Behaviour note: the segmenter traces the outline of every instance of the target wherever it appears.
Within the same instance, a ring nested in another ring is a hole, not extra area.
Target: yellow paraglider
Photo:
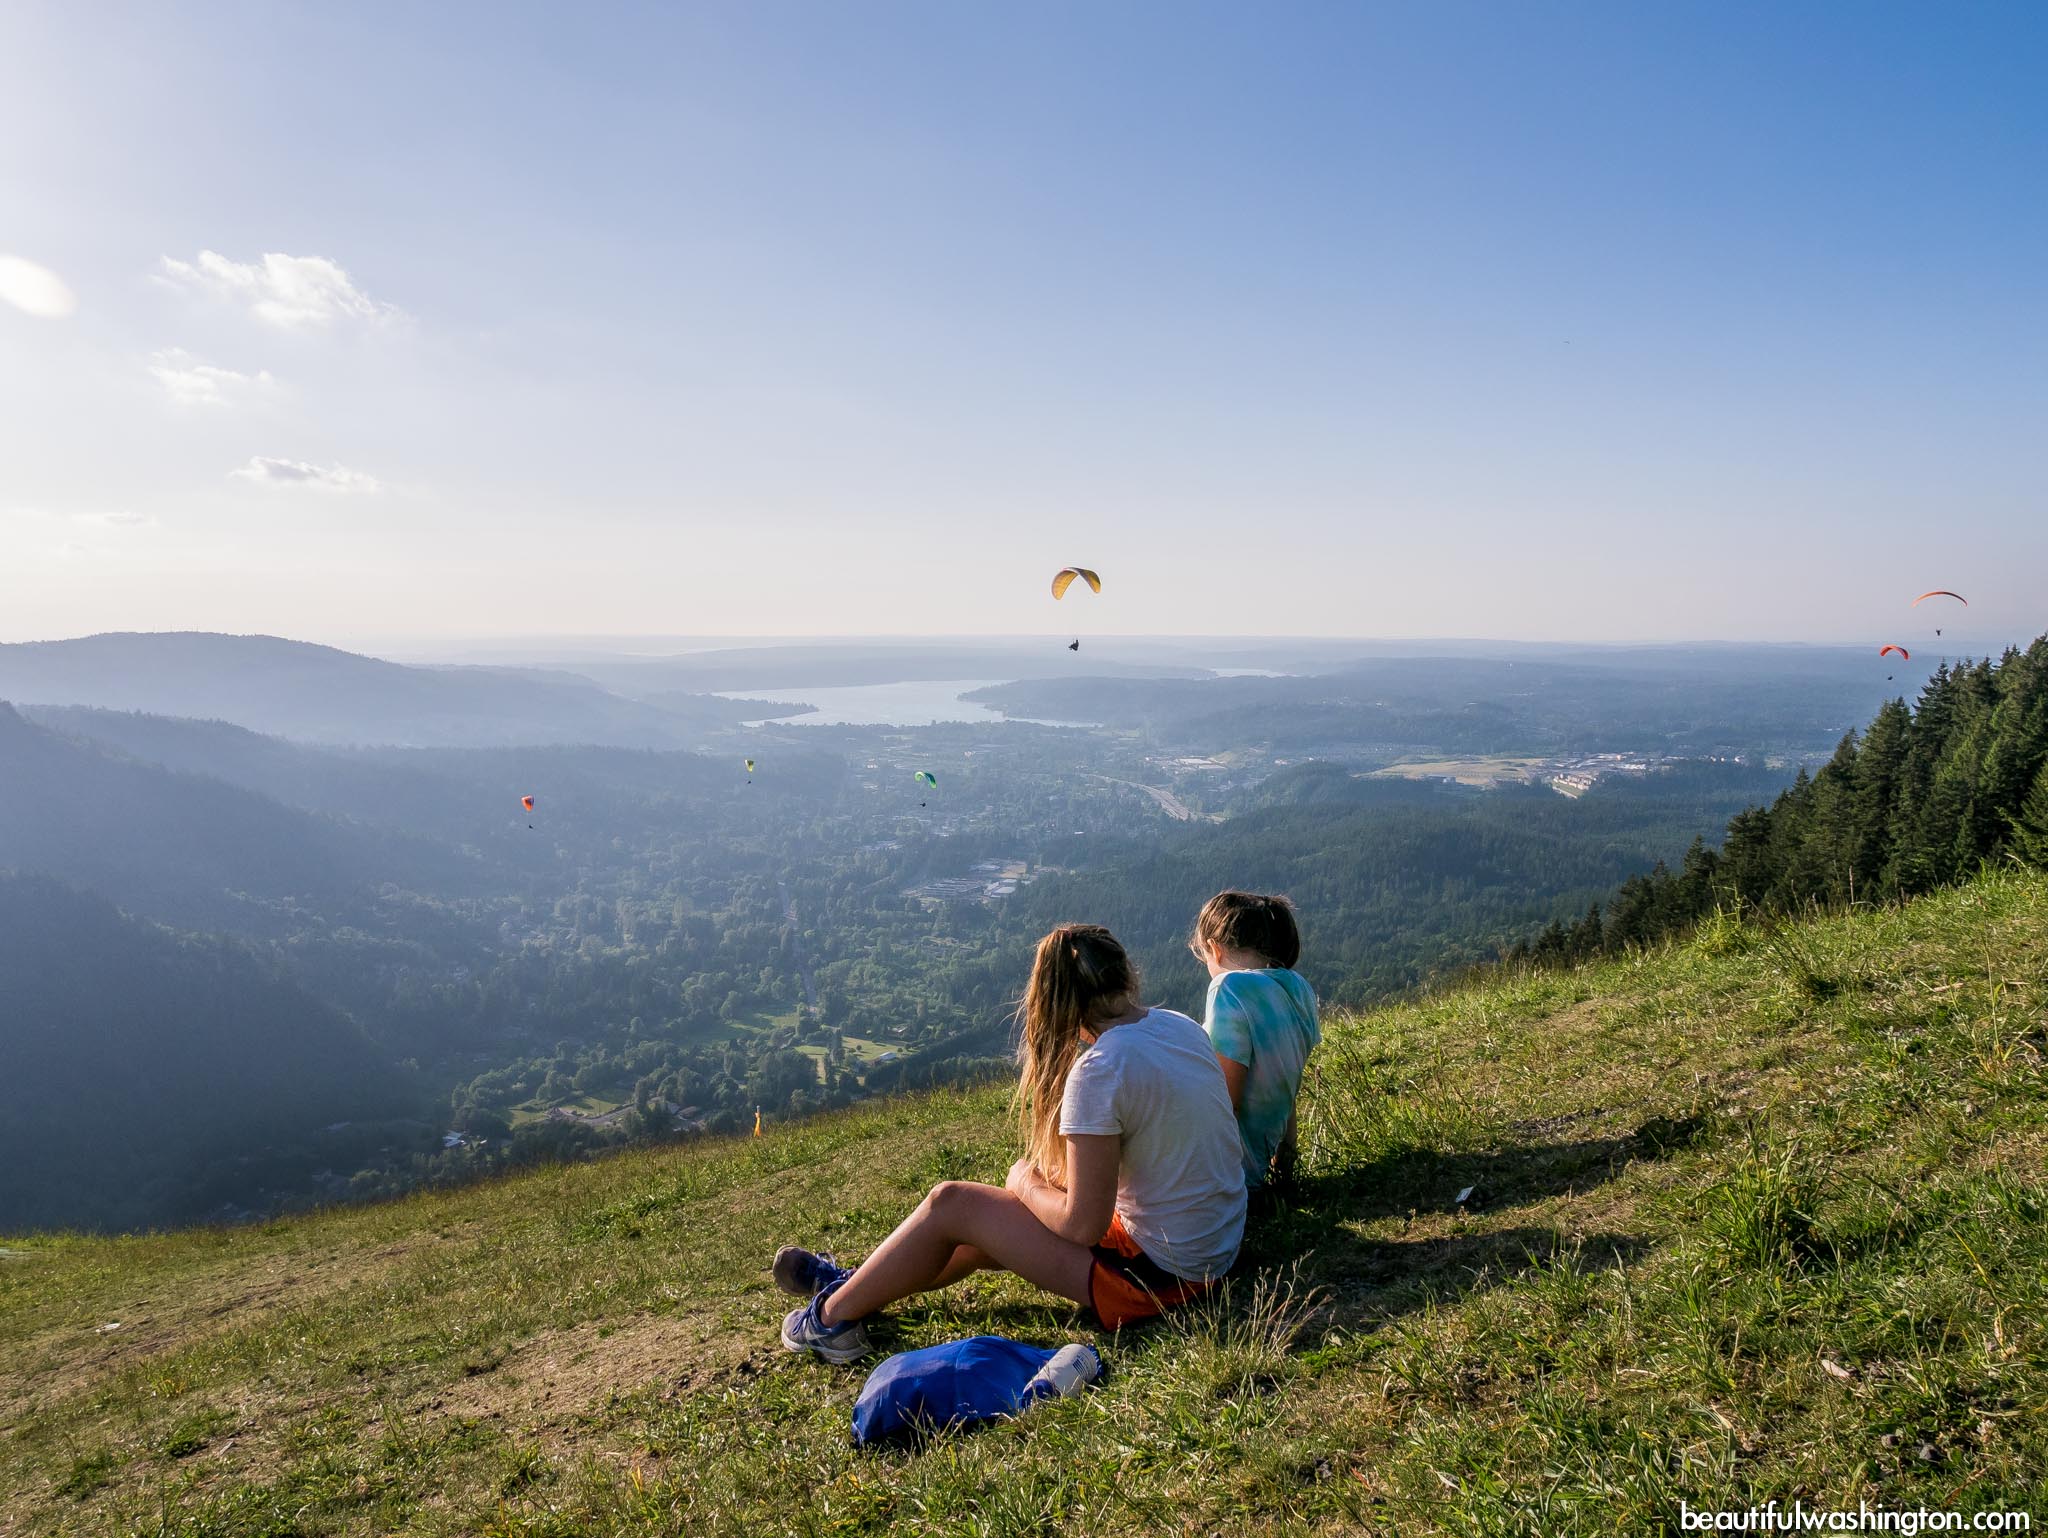
[[[1099,575],[1091,569],[1076,567],[1065,567],[1054,575],[1051,585],[1051,593],[1056,600],[1062,598],[1077,578],[1085,582],[1090,589],[1097,594],[1101,593],[1102,584]]]

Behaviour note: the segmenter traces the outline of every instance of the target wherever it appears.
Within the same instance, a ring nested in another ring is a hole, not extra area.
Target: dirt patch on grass
[[[425,1407],[430,1413],[474,1419],[499,1419],[554,1440],[575,1441],[578,1431],[622,1398],[651,1391],[668,1398],[704,1391],[756,1372],[765,1353],[758,1337],[749,1338],[725,1328],[715,1313],[681,1316],[640,1314],[618,1322],[586,1321],[569,1328],[544,1332],[496,1361],[483,1360],[469,1365],[468,1375],[443,1390]]]

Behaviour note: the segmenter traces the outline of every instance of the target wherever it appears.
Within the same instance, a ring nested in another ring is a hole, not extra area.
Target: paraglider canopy
[[[744,762],[747,773],[752,773],[755,768],[755,760],[751,758],[747,758]]]
[[[1969,602],[1959,594],[1948,590],[1931,590],[1922,594],[1914,600],[1911,606],[1917,606],[1928,598],[1939,597],[1949,597],[1967,606]]]
[[[1898,654],[1902,660],[1910,661],[1910,653],[1906,648],[1893,644],[1888,644],[1880,648],[1880,657],[1894,653]]]
[[[937,783],[936,776],[927,770],[919,770],[913,777],[918,782],[930,786],[935,787]]]
[[[1062,598],[1077,578],[1085,582],[1092,591],[1100,594],[1102,585],[1099,575],[1091,569],[1076,567],[1066,567],[1057,572],[1052,580],[1051,589],[1052,595],[1056,600]]]
[[[534,809],[535,803],[535,797],[530,794],[521,796],[521,802],[523,809],[531,813]]]

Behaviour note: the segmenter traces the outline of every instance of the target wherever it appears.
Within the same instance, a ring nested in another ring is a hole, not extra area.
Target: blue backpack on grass
[[[854,1441],[862,1447],[927,1431],[950,1430],[1017,1414],[1040,1399],[1077,1393],[1098,1381],[1104,1371],[1097,1351],[1084,1344],[1072,1344],[1056,1349],[1038,1348],[997,1336],[985,1335],[892,1355],[867,1377],[853,1412]]]

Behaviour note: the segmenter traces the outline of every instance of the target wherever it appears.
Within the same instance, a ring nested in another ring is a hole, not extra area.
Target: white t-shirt
[[[1213,1047],[1199,1024],[1181,1013],[1154,1007],[1138,1020],[1107,1029],[1073,1064],[1065,1085],[1059,1124],[1062,1136],[1114,1134],[1122,1138],[1116,1209],[1129,1233],[1153,1262],[1189,1281],[1222,1276],[1235,1263],[1245,1225],[1246,1189],[1238,1125]]]

